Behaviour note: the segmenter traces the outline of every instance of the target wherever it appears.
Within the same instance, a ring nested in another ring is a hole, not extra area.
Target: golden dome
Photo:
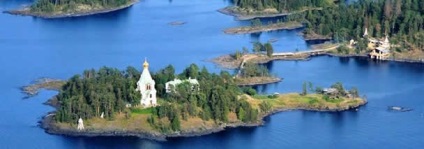
[[[150,67],[149,66],[149,64],[145,58],[144,64],[143,62],[143,67],[146,68]]]

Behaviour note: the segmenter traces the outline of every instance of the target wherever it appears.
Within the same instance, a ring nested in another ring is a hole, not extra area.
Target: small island
[[[206,68],[200,68],[193,63],[180,74],[176,74],[172,65],[151,74],[149,70],[149,63],[145,62],[141,74],[135,67],[128,67],[124,72],[114,68],[104,67],[98,70],[91,69],[86,71],[81,75],[76,75],[69,79],[60,89],[58,94],[48,102],[55,107],[56,111],[48,114],[41,120],[41,125],[48,133],[75,136],[135,136],[143,138],[158,140],[164,140],[168,137],[197,136],[208,134],[224,130],[229,127],[256,126],[264,124],[263,118],[279,111],[294,110],[327,111],[332,112],[354,109],[367,103],[364,99],[359,97],[358,89],[345,90],[341,83],[337,83],[328,88],[315,87],[309,82],[304,82],[301,93],[262,95],[257,94],[255,90],[249,87],[239,87],[236,80],[232,75],[224,71],[219,74],[209,73]],[[40,82],[39,86],[49,87],[46,83]]]
[[[7,13],[16,15],[31,16],[49,19],[58,18],[75,17],[91,15],[111,12],[121,10],[129,7],[133,5],[139,1],[137,0],[112,0],[104,1],[90,0],[86,1],[70,0],[62,0],[58,1],[46,0],[37,0],[30,6],[15,10],[4,11],[4,13]]]

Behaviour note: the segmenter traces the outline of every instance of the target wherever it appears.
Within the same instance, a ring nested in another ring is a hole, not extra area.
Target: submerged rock
[[[404,112],[412,111],[414,109],[404,107],[396,106],[389,106],[388,109],[389,111],[393,111]]]

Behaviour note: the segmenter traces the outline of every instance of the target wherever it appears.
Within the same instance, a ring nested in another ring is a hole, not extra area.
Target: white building
[[[389,58],[390,56],[390,49],[391,45],[389,41],[388,36],[386,36],[384,40],[372,41],[370,40],[369,46],[373,47],[371,53],[369,54],[372,59],[384,60]]]
[[[363,35],[363,37],[367,37],[368,35],[368,31],[366,27]]]
[[[192,86],[192,90],[198,89],[198,86],[199,84],[197,79],[193,79],[189,78],[189,79],[182,80],[178,79],[174,79],[173,81],[170,81],[165,84],[166,92],[168,93],[172,91],[175,91],[175,87],[179,84],[186,82],[190,83]]]
[[[77,130],[84,130],[84,126],[82,118],[79,118],[78,121]]]
[[[155,106],[157,105],[156,92],[155,86],[155,82],[152,78],[150,73],[148,69],[149,65],[147,61],[146,59],[143,65],[143,70],[140,77],[139,81],[137,82],[137,86],[136,91],[139,91],[141,95],[140,105],[144,107],[148,107]]]

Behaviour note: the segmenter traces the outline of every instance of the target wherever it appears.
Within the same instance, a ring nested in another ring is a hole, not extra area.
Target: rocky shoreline
[[[369,56],[365,54],[341,54],[328,52],[328,53],[317,54],[313,55],[303,54],[304,55],[283,56],[276,56],[271,58],[262,56],[263,57],[260,57],[254,58],[250,60],[251,62],[259,64],[263,64],[267,63],[271,61],[278,61],[276,60],[285,61],[305,61],[309,60],[314,57],[323,56],[339,57],[348,58],[353,58],[357,57],[364,58],[369,58]],[[224,55],[211,60],[210,59],[211,62],[216,64],[218,66],[227,69],[236,69],[240,65],[241,61],[235,60],[231,60],[231,56],[227,55]],[[420,60],[406,59],[402,59],[390,58],[386,60],[378,60],[381,61],[389,61],[393,62],[410,63],[424,64],[424,59]]]
[[[47,78],[40,78],[36,80],[35,80],[29,85],[24,86],[20,88],[22,93],[23,93],[27,96],[23,98],[28,98],[37,95],[41,89],[52,90],[58,91],[66,82],[67,81],[57,79]]]
[[[358,108],[368,103],[365,99],[364,101],[356,105],[349,106],[336,109],[332,109],[319,107],[307,107],[285,108],[276,108],[270,111],[265,114],[261,115],[258,121],[251,123],[245,123],[239,122],[235,123],[223,124],[211,128],[199,130],[200,129],[171,133],[167,134],[163,134],[158,132],[152,132],[132,130],[87,130],[79,131],[76,129],[62,129],[56,126],[53,121],[54,112],[52,112],[43,117],[41,121],[40,120],[40,125],[46,132],[50,134],[71,136],[86,137],[112,136],[118,136],[125,137],[129,136],[136,137],[158,141],[166,141],[167,138],[184,137],[190,137],[201,136],[215,133],[223,131],[229,128],[246,127],[254,127],[266,124],[265,123],[264,118],[280,112],[296,110],[301,110],[321,112],[338,112],[345,111]]]
[[[310,8],[308,9],[291,12],[282,12],[284,13],[278,12],[269,12],[259,11],[255,13],[250,14],[246,14],[239,11],[237,11],[237,7],[235,6],[230,6],[219,9],[218,12],[223,14],[232,16],[236,18],[236,20],[244,21],[246,20],[250,20],[258,18],[268,18],[277,17],[281,17],[304,12],[308,10],[321,10],[321,8]]]
[[[256,123],[235,123],[223,124],[216,127],[206,129],[198,130],[192,130],[176,132],[167,134],[163,134],[158,132],[154,132],[131,130],[124,130],[126,129],[118,130],[92,130],[88,129],[86,130],[80,131],[76,129],[63,129],[55,125],[53,121],[54,112],[51,112],[42,118],[40,122],[40,127],[44,129],[46,133],[57,135],[61,135],[79,137],[87,137],[114,136],[127,137],[129,136],[158,141],[166,141],[166,138],[185,137],[193,137],[206,135],[215,133],[223,131],[228,128],[245,127],[251,127],[258,126],[263,124],[263,122],[259,121]]]
[[[229,6],[231,7],[227,7],[219,9],[218,12],[222,13],[223,14],[232,16],[236,18],[236,20],[245,21],[245,20],[249,20],[257,18],[264,18],[277,17],[286,16],[290,14],[291,13],[285,13],[271,14],[267,14],[249,15],[245,15],[232,11],[233,7]]]
[[[282,81],[282,78],[275,77],[271,77],[271,76],[269,77],[259,77],[247,78],[243,78],[240,80],[238,81],[241,81],[237,83],[237,85],[242,86],[248,86],[263,85],[277,83]],[[236,80],[239,79],[238,77]]]
[[[231,28],[224,30],[224,33],[229,34],[245,34],[256,33],[273,31],[278,30],[291,30],[298,29],[304,27],[301,23],[295,22],[289,22],[285,23],[278,23],[260,26],[251,26],[237,27]]]
[[[332,53],[328,53],[324,55],[336,57],[353,58],[357,57],[362,58],[368,58],[370,57],[366,54],[342,54]],[[407,59],[402,59],[390,58],[386,60],[377,60],[380,61],[384,61],[406,63],[413,63],[422,64],[424,63],[424,59],[419,60]]]
[[[128,8],[132,6],[138,2],[138,0],[134,0],[129,3],[128,4],[113,8],[107,8],[85,12],[77,12],[57,14],[42,13],[32,12],[31,11],[29,7],[26,7],[14,10],[8,10],[2,12],[4,13],[11,14],[13,15],[30,16],[42,18],[47,19],[57,19],[61,18],[78,17],[87,16],[91,15],[107,13],[122,10]]]
[[[302,36],[303,36],[305,41],[307,42],[320,41],[327,41],[332,40],[332,37],[321,35],[315,33],[311,33],[307,34],[303,33]]]

